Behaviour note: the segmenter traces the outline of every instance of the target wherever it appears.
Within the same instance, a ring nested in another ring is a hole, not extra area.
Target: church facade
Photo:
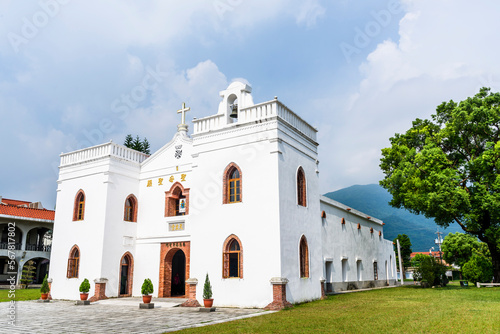
[[[282,308],[287,302],[297,303],[321,298],[324,292],[395,284],[395,258],[392,242],[383,239],[383,222],[320,195],[316,130],[277,99],[257,104],[253,102],[250,85],[236,81],[220,94],[221,100],[217,114],[193,120],[193,134],[189,136],[184,114],[189,108],[181,108],[182,120],[172,140],[150,156],[111,142],[61,155],[50,276],[52,280],[51,295],[57,299],[77,299],[79,286],[84,277],[93,282],[91,292],[93,300],[109,297],[139,296],[143,280],[150,277],[155,288],[154,297],[189,297],[191,302],[201,301],[205,276],[210,275],[215,306],[256,307]]]

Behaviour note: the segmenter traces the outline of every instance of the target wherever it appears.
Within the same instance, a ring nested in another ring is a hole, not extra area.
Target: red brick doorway
[[[170,242],[161,245],[161,255],[160,272],[159,297],[186,297],[186,291],[188,291],[188,287],[185,282],[189,278],[190,256],[190,242]]]

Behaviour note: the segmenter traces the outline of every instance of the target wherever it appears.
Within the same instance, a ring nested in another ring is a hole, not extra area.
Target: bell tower
[[[236,123],[238,120],[240,111],[245,108],[250,107],[254,105],[253,100],[251,93],[252,89],[249,85],[239,81],[234,81],[236,82],[231,83],[227,89],[222,91],[219,93],[222,100],[219,105],[218,114],[225,114],[224,120],[227,124]]]

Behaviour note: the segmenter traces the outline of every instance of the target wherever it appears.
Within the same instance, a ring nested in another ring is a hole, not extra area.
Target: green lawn
[[[36,288],[38,289],[21,289],[15,290],[15,296],[14,300],[18,301],[27,300],[33,300],[40,299],[41,293],[40,294],[40,289]],[[0,290],[0,302],[8,302],[12,300],[13,299],[9,297],[9,291],[11,290],[2,290],[4,289]]]
[[[182,331],[182,333],[340,333],[500,333],[500,288],[461,288],[455,283],[445,288],[425,289],[413,286],[367,291],[331,296],[326,300],[307,303],[295,306],[291,309],[272,314],[247,319]]]

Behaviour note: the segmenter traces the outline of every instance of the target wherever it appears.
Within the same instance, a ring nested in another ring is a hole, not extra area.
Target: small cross
[[[181,124],[185,124],[185,113],[191,109],[188,107],[186,108],[185,104],[183,101],[182,107],[181,109],[177,111],[177,113],[181,113],[182,115],[182,120]]]

